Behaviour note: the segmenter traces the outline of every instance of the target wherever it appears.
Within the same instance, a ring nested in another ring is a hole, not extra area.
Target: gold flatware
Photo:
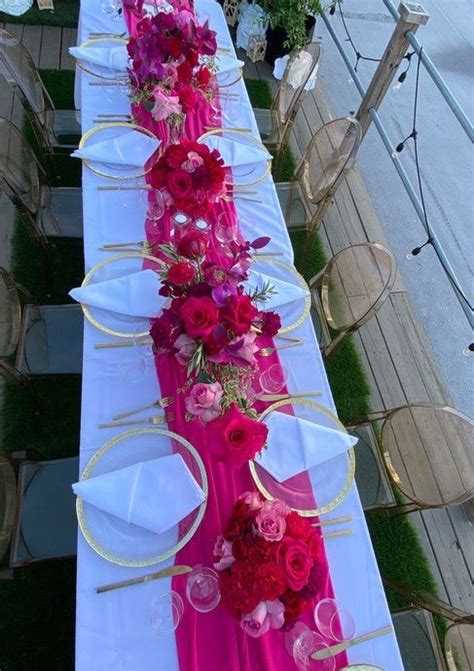
[[[138,251],[134,248],[138,247],[143,250],[147,253],[149,253],[153,244],[148,241],[130,241],[132,242],[115,243],[105,244],[98,248],[99,251],[109,251],[113,250],[126,251]]]
[[[120,34],[103,32],[92,32],[88,34],[90,38],[103,37],[123,38],[127,36],[127,35],[126,31]]]
[[[232,53],[232,49],[218,46],[217,49],[218,53],[219,51],[227,53]]]
[[[147,583],[157,579],[165,578],[189,573],[192,571],[192,567],[184,565],[179,565],[171,567],[139,577],[103,585],[96,589],[96,593],[102,593],[129,586],[138,584]]]
[[[122,118],[131,119],[132,115],[126,113],[120,114],[122,113],[100,113],[96,116],[101,119],[114,118]]]
[[[138,413],[142,411],[154,408],[159,408],[164,409],[170,405],[174,402],[174,396],[166,396],[159,399],[152,403],[112,416],[112,418],[114,421],[122,419]]]
[[[262,203],[263,202],[259,199],[258,199],[247,197],[243,195],[240,195],[237,193],[232,196],[234,197],[224,197],[224,198],[227,202],[231,202],[233,199],[236,200],[240,200],[250,202],[258,203]]]
[[[284,254],[281,252],[256,252],[252,254],[253,257],[266,256],[281,256]]]
[[[124,347],[130,347],[134,346],[133,340],[122,340],[118,341],[103,343],[95,343],[95,349],[119,348]],[[153,342],[151,338],[145,336],[141,341],[142,344],[149,344]]]
[[[91,86],[119,86],[121,82],[118,80],[101,80],[97,81],[93,80],[95,81],[90,81],[87,83]]]
[[[224,131],[231,131],[246,132],[250,133],[252,132],[250,128],[225,128]],[[206,126],[205,129],[206,131],[215,130],[216,130],[221,127],[210,126]]]
[[[257,352],[260,356],[265,357],[269,356],[278,351],[299,346],[305,343],[303,340],[297,340],[297,341],[278,347],[265,347],[261,349]]]
[[[151,190],[151,186],[148,184],[131,185],[123,184],[119,186],[113,185],[98,185],[97,188],[100,191],[115,191],[136,190]]]
[[[332,525],[336,525],[344,523],[348,523],[352,521],[352,516],[344,516],[346,517],[342,517],[325,520],[322,520],[316,523],[314,523],[310,526],[317,527],[328,526]]]
[[[325,540],[326,539],[335,538],[337,537],[348,536],[352,534],[352,530],[350,529],[342,529],[344,530],[333,531],[335,532],[330,532],[326,534],[321,534],[321,538]]]
[[[99,429],[108,428],[112,428],[117,426],[138,425],[145,425],[149,424],[154,425],[158,425],[167,423],[169,421],[174,419],[174,413],[167,413],[169,414],[157,415],[153,415],[146,419],[141,420],[123,421],[111,422],[99,424],[98,427]]]
[[[343,642],[315,652],[311,656],[313,660],[322,660],[339,654],[348,648],[353,646],[373,639],[377,637],[386,635],[392,633],[393,629],[391,625],[374,630],[365,634]]]
[[[256,398],[259,400],[267,402],[274,402],[287,399],[302,398],[312,396],[321,396],[323,392],[319,391],[310,391],[306,392],[299,393],[277,394],[258,394]]]

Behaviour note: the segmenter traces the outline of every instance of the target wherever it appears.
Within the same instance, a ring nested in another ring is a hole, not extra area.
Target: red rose
[[[258,312],[257,308],[253,305],[249,295],[241,294],[231,299],[223,310],[221,310],[221,317],[231,331],[237,336],[243,335],[249,331],[252,319],[254,319]]]
[[[260,328],[263,335],[268,335],[266,336],[272,337],[276,335],[281,327],[281,321],[280,317],[277,313],[269,311],[271,312],[262,312],[260,316],[261,318],[261,324]]]
[[[196,103],[197,95],[195,90],[191,86],[187,85],[183,86],[179,92],[179,101],[185,113],[192,110]]]
[[[281,567],[287,584],[290,589],[294,591],[299,591],[307,584],[312,565],[312,558],[308,546],[302,541],[285,536],[280,542],[274,544],[275,548],[273,552],[274,559]]]
[[[195,269],[190,263],[186,262],[178,262],[168,267],[167,280],[171,283],[177,285],[184,285],[190,283],[194,279],[195,275]]]
[[[223,535],[226,540],[234,541],[252,530],[253,517],[250,512],[249,507],[245,502],[239,499],[234,506],[232,513],[223,530]]]
[[[169,167],[174,169],[180,167],[187,158],[187,152],[181,144],[170,144],[167,148],[163,157]]]
[[[177,73],[178,81],[182,83],[187,83],[191,80],[193,68],[188,62],[184,61],[177,68]]]
[[[302,518],[297,512],[293,511],[287,515],[286,520],[287,527],[286,530],[286,535],[304,542],[308,547],[314,562],[319,563],[321,559],[322,547],[320,537],[310,524],[307,519]]]
[[[285,616],[285,622],[295,622],[301,615],[307,605],[307,601],[301,597],[300,593],[289,590],[288,589],[280,598],[285,607],[284,618]]]
[[[286,590],[286,585],[282,570],[280,566],[273,562],[265,562],[256,566],[256,573],[262,594],[262,600],[274,600],[280,597]]]
[[[254,457],[263,447],[267,439],[268,429],[266,425],[250,418],[243,414],[234,402],[221,418],[214,420],[207,425],[214,431],[215,438],[210,443],[210,447],[218,460],[227,461],[236,468],[240,467]]]
[[[191,297],[184,302],[180,309],[180,316],[183,322],[187,334],[192,338],[205,336],[209,335],[217,324],[218,314],[218,310],[215,304],[211,298],[205,297],[199,298]]]
[[[176,199],[182,200],[189,199],[192,193],[193,187],[192,179],[189,173],[182,169],[178,168],[168,174],[167,183],[168,189],[171,195]]]
[[[203,65],[195,74],[196,78],[198,82],[201,87],[205,87],[209,85],[211,74],[208,68],[204,66]]]
[[[205,233],[197,230],[191,230],[183,235],[177,245],[177,250],[180,255],[189,258],[197,258],[205,256],[207,245],[207,237]]]

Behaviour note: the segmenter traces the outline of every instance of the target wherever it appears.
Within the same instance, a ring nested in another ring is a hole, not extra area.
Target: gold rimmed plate
[[[278,334],[285,334],[299,327],[307,318],[310,313],[311,305],[311,296],[307,285],[304,279],[293,266],[270,255],[265,256],[264,252],[257,257],[253,257],[251,268],[268,276],[271,284],[271,277],[295,285],[308,292],[306,297],[299,299],[280,305],[275,308],[276,312],[280,315],[282,325]],[[258,305],[265,312],[265,303],[262,303]]]
[[[187,544],[197,531],[205,512],[208,494],[208,481],[204,465],[200,456],[193,446],[181,436],[165,429],[153,428],[145,428],[130,431],[121,434],[108,441],[94,454],[82,473],[81,480],[94,477],[141,462],[159,458],[174,453],[179,453],[182,457],[205,496],[203,503],[172,528],[162,534],[157,534],[136,525],[128,523],[87,503],[78,497],[76,501],[76,508],[79,526],[84,537],[93,550],[106,560],[123,566],[134,567],[143,567],[157,564],[173,556]]]
[[[83,164],[94,173],[100,176],[115,180],[131,180],[143,177],[151,171],[159,156],[161,144],[150,154],[144,164],[140,166],[115,163],[107,163],[106,160],[100,160],[82,159]],[[153,132],[137,124],[126,121],[113,121],[97,125],[88,130],[81,138],[79,145],[80,149],[102,142],[112,141],[130,133],[139,133],[149,138],[159,140]],[[128,142],[131,146],[130,151],[133,151],[133,142]]]
[[[162,269],[162,261],[156,257],[139,252],[128,252],[110,257],[96,264],[87,274],[82,283],[82,287],[92,284],[118,278],[141,271],[145,266],[157,271]],[[148,335],[150,327],[149,318],[141,318],[117,313],[102,308],[89,306],[81,303],[84,315],[95,327],[108,335],[125,338],[143,337]],[[160,280],[157,275],[157,293],[160,287]]]
[[[93,77],[108,81],[128,81],[128,75],[126,70],[119,69],[114,67],[113,59],[110,67],[103,66],[79,59],[75,59],[79,69]],[[91,38],[84,41],[79,48],[98,48],[111,49],[118,46],[125,46],[128,42],[128,38],[124,38],[112,36],[104,37]]]
[[[355,454],[352,447],[349,451],[280,483],[255,461],[249,461],[250,472],[258,489],[267,500],[277,498],[283,500],[293,509],[298,511],[302,516],[310,517],[322,515],[336,508],[346,497],[351,487],[355,473]],[[294,398],[278,401],[267,408],[259,417],[263,423],[270,413],[278,411],[288,413],[312,422],[345,432],[345,427],[335,415],[323,406],[307,398]],[[291,450],[291,440],[297,440],[297,433],[293,436],[288,436],[288,449]],[[267,449],[271,450],[271,438]],[[314,450],[319,449],[315,443]]]
[[[255,161],[246,163],[241,165],[234,165],[228,166],[232,173],[232,181],[228,185],[237,187],[254,185],[264,180],[270,174],[272,162],[272,159],[263,159],[257,156]],[[251,150],[256,149],[263,150],[268,153],[261,141],[253,136],[250,132],[236,128],[213,128],[202,134],[198,139],[198,143],[206,139],[212,137],[220,138],[246,146]]]
[[[241,80],[243,76],[243,68],[238,66],[234,69],[227,70],[222,73],[217,72],[216,76],[219,88],[219,89],[223,89],[228,88],[232,86]]]

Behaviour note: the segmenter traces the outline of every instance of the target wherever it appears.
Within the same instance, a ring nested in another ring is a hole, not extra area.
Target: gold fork
[[[174,419],[174,413],[167,413],[169,414],[157,415],[153,415],[148,418],[143,420],[124,421],[110,422],[97,425],[99,429],[108,428],[112,428],[117,426],[138,425],[149,424],[154,425],[158,425],[163,424],[169,421]]]
[[[260,356],[265,357],[269,356],[278,351],[302,345],[304,342],[303,340],[299,340],[296,342],[291,343],[278,347],[265,347],[261,349],[257,352]]]
[[[123,252],[128,251],[137,252],[136,246],[144,253],[150,253],[152,245],[147,241],[129,241],[131,242],[115,243],[105,244],[98,248],[100,252],[101,251],[109,251],[118,250]]]
[[[112,418],[114,421],[122,419],[138,413],[142,411],[154,408],[159,408],[164,409],[170,405],[175,401],[174,396],[166,396],[159,399],[152,403],[112,416]]]

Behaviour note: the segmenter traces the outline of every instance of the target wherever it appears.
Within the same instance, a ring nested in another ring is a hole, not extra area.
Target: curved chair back
[[[447,628],[444,640],[444,651],[449,671],[472,671],[474,668],[474,623],[469,623],[454,624]]]
[[[474,422],[468,417],[450,407],[424,404],[412,404],[394,409],[388,413],[382,426],[382,447],[384,459],[391,477],[405,496],[420,507],[442,507],[460,504],[474,497]]]
[[[335,191],[345,173],[353,164],[361,139],[360,123],[351,117],[346,117],[333,120],[323,125],[311,139],[302,162],[302,178],[306,196],[311,203],[317,204],[327,196]]]
[[[21,324],[21,306],[19,294],[15,284],[9,273],[0,267],[0,303],[2,306],[0,313],[0,358],[5,358],[11,356],[16,350],[19,340]]]
[[[22,101],[27,107],[38,119],[41,125],[45,127],[47,116],[47,111],[54,109],[52,102],[42,82],[31,56],[23,45],[12,35],[4,29],[0,29],[0,71],[10,85],[19,92]]]
[[[19,205],[24,207],[31,214],[35,214],[38,210],[41,200],[41,183],[42,169],[33,151],[20,131],[10,122],[4,118],[0,118],[0,179],[8,195]]]
[[[0,453],[0,560],[4,557],[8,548],[15,523],[17,494],[16,496],[16,483],[15,474],[11,463],[7,457]]]
[[[276,95],[274,103],[278,116],[279,124],[283,127],[294,118],[299,107],[303,101],[305,92],[305,87],[316,76],[322,52],[322,47],[321,43],[311,42],[293,53],[290,57],[284,72],[282,80]]]

